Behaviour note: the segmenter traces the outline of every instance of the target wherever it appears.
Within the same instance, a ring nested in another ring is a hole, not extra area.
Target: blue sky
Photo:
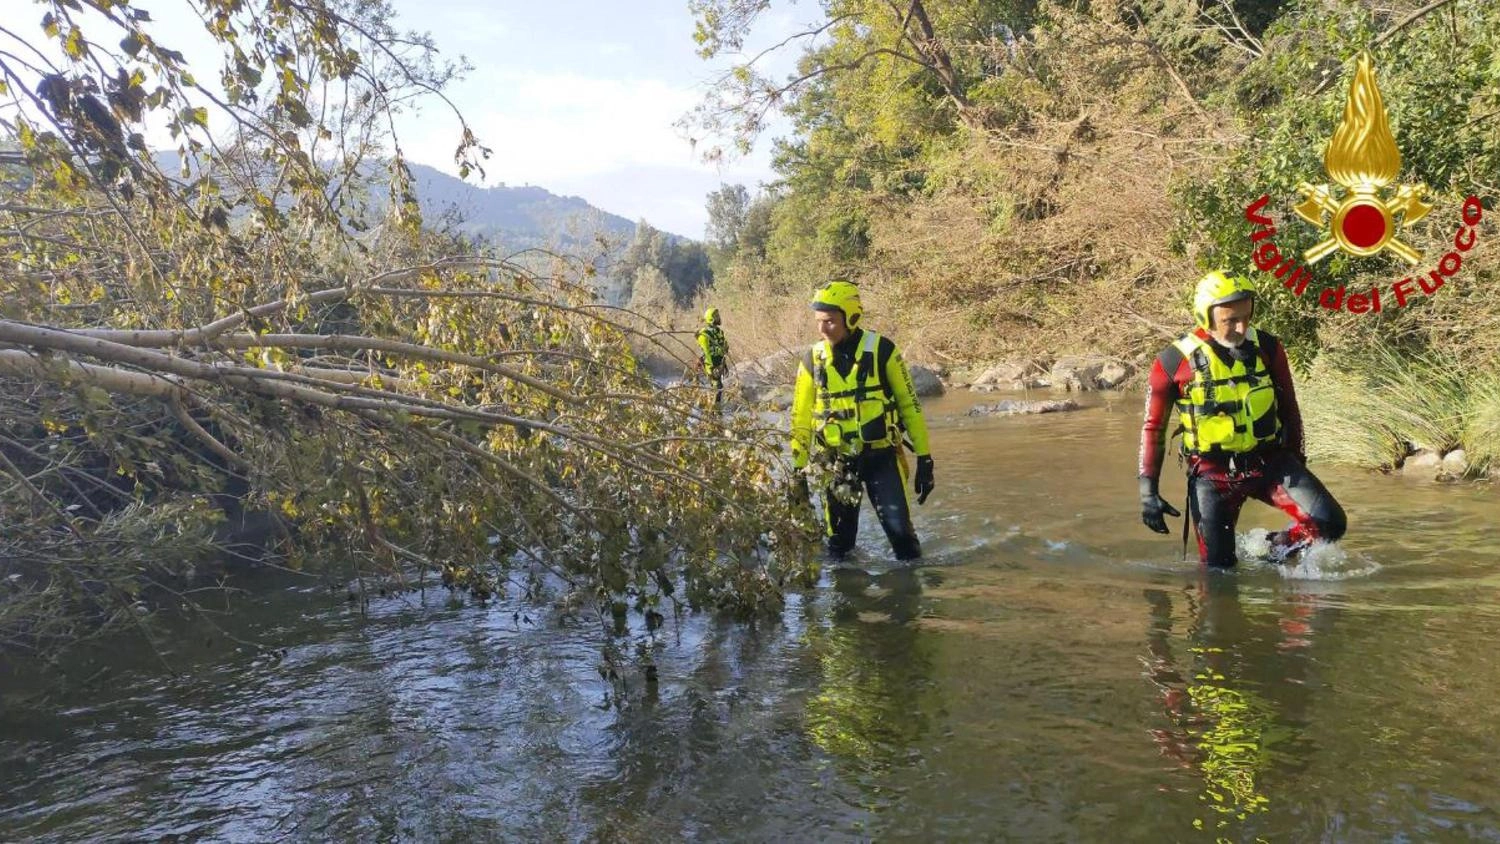
[[[730,56],[709,63],[698,58],[686,0],[395,0],[395,28],[429,33],[445,57],[467,57],[474,69],[447,92],[483,143],[494,151],[481,184],[536,185],[560,194],[580,196],[604,210],[691,237],[703,237],[706,194],[726,183],[742,183],[753,190],[774,177],[768,164],[777,122],[749,155],[719,164],[707,164],[675,124],[700,101],[709,80],[729,66]],[[457,118],[441,103],[429,102],[421,112],[405,115],[396,126],[409,159],[457,174],[452,155],[461,131]],[[183,0],[134,0],[133,5],[152,13],[154,33],[160,42],[185,53],[192,67],[216,66],[220,54]],[[820,13],[818,5],[785,0],[765,16],[746,52],[777,42]],[[24,35],[33,36],[46,6],[34,0],[0,0],[0,22],[21,21]],[[147,126],[147,143],[164,148],[174,146],[162,126]],[[794,67],[795,55],[787,50],[769,69],[783,76]],[[216,79],[218,74],[199,71],[200,80]],[[92,38],[107,37],[109,32],[89,32]]]
[[[697,57],[687,0],[553,0],[549,2],[486,2],[482,0],[395,0],[398,28],[429,31],[445,55],[466,55],[475,69],[449,93],[494,156],[486,163],[486,184],[537,185],[557,193],[580,196],[602,209],[695,238],[703,235],[705,195],[723,183],[741,182],[751,188],[774,177],[769,168],[770,137],[763,137],[751,155],[720,165],[704,164],[675,124],[701,98],[703,86],[725,62],[708,63]],[[401,129],[410,158],[453,173],[451,154],[459,126],[443,108],[429,105],[419,119],[407,119]],[[759,41],[774,37],[817,9],[789,6],[790,12],[766,18]]]

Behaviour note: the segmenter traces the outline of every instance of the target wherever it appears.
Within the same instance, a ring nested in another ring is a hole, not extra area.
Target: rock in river
[[[1003,400],[992,403],[977,405],[968,411],[968,415],[974,416],[1036,414],[1069,411],[1080,409],[1080,405],[1072,400]]]

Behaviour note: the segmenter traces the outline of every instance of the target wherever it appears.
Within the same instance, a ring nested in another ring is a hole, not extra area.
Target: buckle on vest
[[[1206,415],[1212,415],[1223,414],[1232,416],[1241,410],[1243,403],[1238,400],[1224,402],[1208,399],[1198,407],[1201,408],[1200,412]]]
[[[1258,450],[1253,450],[1248,452],[1236,453],[1229,453],[1227,464],[1227,475],[1230,480],[1236,482],[1248,479],[1261,477],[1264,473],[1264,461],[1262,453]]]

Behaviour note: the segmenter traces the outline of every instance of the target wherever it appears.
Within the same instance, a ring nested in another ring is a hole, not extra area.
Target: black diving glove
[[[917,504],[923,505],[935,487],[933,459],[929,456],[918,456],[914,484],[914,492],[918,495]]]
[[[807,476],[799,470],[794,472],[789,484],[788,493],[788,502],[795,507],[809,504],[811,499]]]
[[[1139,484],[1143,523],[1154,532],[1165,534],[1170,532],[1165,522],[1164,515],[1178,517],[1182,514],[1160,496],[1158,490],[1158,479],[1149,477],[1139,477]]]

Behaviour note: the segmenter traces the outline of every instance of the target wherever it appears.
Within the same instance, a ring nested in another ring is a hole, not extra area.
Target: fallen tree
[[[12,98],[14,148],[0,154],[0,604],[0,649],[55,647],[96,631],[134,624],[162,602],[197,605],[202,576],[250,546],[268,546],[275,563],[371,589],[371,581],[423,584],[430,575],[481,600],[506,589],[541,595],[553,586],[592,598],[605,614],[641,613],[652,630],[679,600],[752,611],[778,608],[783,584],[809,574],[806,523],[779,489],[779,438],[752,420],[705,413],[704,392],[691,384],[659,387],[639,365],[635,349],[662,344],[664,333],[644,319],[600,304],[590,284],[592,263],[532,253],[505,256],[424,227],[387,119],[410,95],[438,91],[454,69],[435,65],[429,42],[388,28],[389,10],[365,3],[197,2],[210,34],[226,49],[225,96],[198,85],[177,53],[152,39],[147,15],[122,2],[55,6],[33,51],[46,66],[22,67],[0,50],[0,94]],[[137,129],[155,113],[182,139],[176,176],[140,143]],[[370,161],[389,160],[386,200],[373,201]],[[94,26],[124,29],[118,51],[93,38]],[[479,146],[465,128],[458,155],[466,169]]]

